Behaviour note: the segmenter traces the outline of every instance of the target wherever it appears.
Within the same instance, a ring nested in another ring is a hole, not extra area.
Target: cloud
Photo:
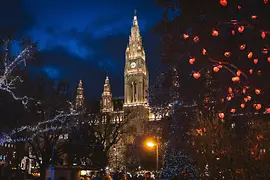
[[[6,0],[8,1],[3,1],[1,2],[0,13],[0,34],[1,36],[5,36],[14,35],[14,34],[19,35],[23,34],[29,30],[34,25],[35,21],[35,20],[32,15],[27,12],[23,2],[23,0]]]
[[[123,96],[124,81],[123,78],[124,74],[125,52],[131,28],[133,16],[133,10],[137,9],[139,23],[147,58],[147,62],[150,74],[150,81],[152,81],[156,75],[160,60],[159,55],[158,36],[149,33],[149,29],[157,22],[159,17],[157,9],[153,8],[153,1],[139,1],[125,2],[121,0],[116,0],[112,2],[108,0],[102,1],[97,1],[77,0],[79,1],[65,0],[54,1],[50,0],[41,0],[37,1],[31,0],[27,0],[28,6],[36,8],[30,8],[30,12],[35,15],[37,22],[30,32],[33,37],[40,42],[39,45],[41,52],[42,62],[36,64],[32,71],[33,73],[44,72],[51,78],[57,80],[62,79],[70,82],[70,86],[75,90],[79,79],[83,79],[86,92],[90,97],[99,97],[103,90],[103,84],[107,72],[109,74],[114,96]]]
[[[111,88],[115,95],[119,96],[123,96],[123,88],[118,88],[123,86],[123,80],[125,57],[125,52],[128,42],[128,38],[130,31],[131,24],[127,29],[127,33],[118,34],[101,37],[96,37],[86,31],[80,31],[77,29],[73,28],[68,31],[62,31],[51,28],[48,29],[48,32],[53,39],[59,38],[63,44],[59,44],[54,41],[53,45],[46,49],[42,50],[44,59],[49,67],[53,66],[58,68],[60,72],[60,76],[62,79],[71,80],[72,83],[77,82],[80,77],[95,77],[95,83],[93,80],[86,78],[84,82],[89,83],[91,82],[97,85],[91,88],[93,96],[98,97],[102,91],[105,73],[108,73],[111,79],[112,87],[119,87],[116,89]],[[153,82],[158,72],[158,69],[160,65],[159,52],[159,40],[156,35],[148,31],[140,34],[143,36],[143,43],[145,48],[150,77],[150,81]],[[76,51],[77,47],[84,49],[85,53],[80,54],[80,50]],[[72,71],[73,77],[69,76]],[[70,47],[68,42],[72,42]]]
[[[44,73],[50,78],[56,80],[65,80],[69,82],[72,91],[75,92],[78,81],[82,79],[84,83],[85,92],[88,98],[99,98],[103,90],[103,85],[106,74],[104,68],[95,63],[91,60],[87,60],[88,57],[84,60],[79,56],[65,49],[65,47],[59,46],[54,48],[40,51],[41,63],[34,63],[28,67],[35,76],[39,76]],[[118,76],[112,75],[112,79],[117,79]],[[119,87],[120,84],[116,82],[115,84]],[[117,91],[116,95],[122,94]]]
[[[43,69],[47,76],[52,79],[58,79],[59,77],[59,73],[60,73],[58,69],[51,67],[43,67]]]

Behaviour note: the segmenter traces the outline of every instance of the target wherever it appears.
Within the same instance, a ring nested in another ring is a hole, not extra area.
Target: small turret
[[[84,99],[83,91],[82,80],[80,80],[77,88],[76,99],[75,105],[76,109],[79,109],[83,107],[84,106],[84,102],[85,98]]]
[[[113,111],[112,96],[109,80],[109,78],[107,75],[105,81],[104,86],[104,90],[102,94],[102,101],[101,112],[111,112]]]

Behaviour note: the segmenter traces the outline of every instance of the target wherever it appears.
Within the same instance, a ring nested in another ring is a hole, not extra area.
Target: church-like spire
[[[77,109],[80,108],[82,108],[84,105],[84,98],[83,91],[82,80],[80,80],[77,88],[76,100],[76,104],[75,104]]]
[[[131,35],[129,37],[129,43],[126,50],[126,59],[133,59],[141,57],[142,58],[145,60],[145,55],[144,48],[142,46],[142,39],[140,35],[140,31],[137,17],[136,13],[136,9],[134,12],[133,22],[131,30]]]
[[[109,78],[107,75],[105,81],[104,86],[104,90],[102,94],[102,109],[101,107],[102,112],[111,112],[113,111],[112,96],[111,89],[110,85]]]
[[[134,15],[133,22],[133,26],[138,26],[138,22],[136,14],[136,10],[134,10]]]
[[[107,75],[105,80],[104,87],[104,92],[102,93],[108,94],[112,93],[111,92],[109,80],[109,78]]]

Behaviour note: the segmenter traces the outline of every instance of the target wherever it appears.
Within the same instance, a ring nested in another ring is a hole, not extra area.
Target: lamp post
[[[54,169],[54,144],[52,144],[52,159],[50,171],[50,180],[54,180],[54,172],[55,174]]]
[[[159,155],[158,144],[151,141],[149,141],[145,144],[149,147],[156,147],[156,171],[158,171],[159,161]]]

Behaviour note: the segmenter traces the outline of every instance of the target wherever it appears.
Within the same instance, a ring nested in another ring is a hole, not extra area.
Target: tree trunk
[[[46,171],[48,167],[48,166],[42,164],[40,167],[40,178],[38,179],[43,180],[45,180],[46,176]]]
[[[103,169],[107,166],[108,166],[108,152],[100,151],[98,152],[96,152],[94,158],[92,159],[95,166],[96,166]]]

